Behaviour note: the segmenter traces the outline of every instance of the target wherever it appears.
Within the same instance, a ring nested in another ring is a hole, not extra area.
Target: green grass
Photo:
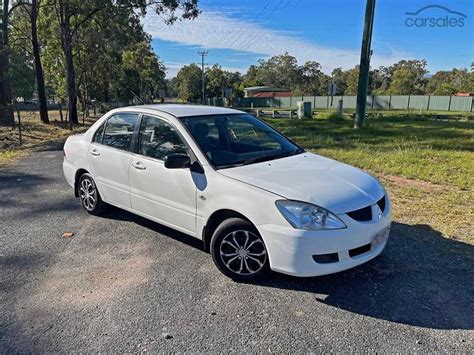
[[[398,175],[412,179],[419,179],[437,184],[448,185],[463,189],[473,188],[474,184],[474,137],[474,122],[462,121],[446,121],[423,118],[410,118],[394,116],[389,116],[369,119],[362,130],[353,130],[351,120],[338,118],[332,114],[327,118],[319,118],[311,120],[266,119],[269,123],[289,136],[306,149],[323,155],[343,161],[362,168],[381,173]]]
[[[474,122],[470,121],[437,120],[425,117],[387,116],[369,119],[363,129],[355,131],[352,127],[352,120],[329,114],[312,120],[266,119],[270,124],[290,137],[307,150],[359,167],[372,173],[380,178],[389,191],[394,207],[394,217],[404,223],[429,225],[451,238],[460,239],[474,245],[473,226],[474,216]]]

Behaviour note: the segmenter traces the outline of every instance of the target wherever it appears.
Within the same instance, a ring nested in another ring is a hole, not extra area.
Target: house
[[[291,90],[287,89],[267,86],[256,86],[254,87],[250,87],[244,88],[244,91],[245,97],[272,97],[276,96],[283,97],[288,97],[292,95]]]

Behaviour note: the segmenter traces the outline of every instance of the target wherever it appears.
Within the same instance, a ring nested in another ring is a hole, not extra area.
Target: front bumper
[[[297,230],[290,226],[270,225],[261,225],[257,227],[264,240],[267,249],[271,270],[295,276],[307,277],[324,275],[338,272],[358,266],[378,256],[383,250],[387,242],[391,220],[390,206],[379,219],[367,222],[356,222],[346,215],[338,215],[348,228],[344,229],[317,231],[311,231]],[[315,261],[314,255],[320,261]],[[322,263],[320,259],[327,259]]]

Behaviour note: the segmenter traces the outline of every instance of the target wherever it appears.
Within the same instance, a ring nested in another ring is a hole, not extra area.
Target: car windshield
[[[302,153],[304,150],[299,147],[281,134],[265,123],[251,115],[247,114],[230,114],[226,115],[213,115],[193,117],[184,117],[180,119],[185,124],[199,146],[216,168],[227,168],[242,165],[246,165],[285,157]]]

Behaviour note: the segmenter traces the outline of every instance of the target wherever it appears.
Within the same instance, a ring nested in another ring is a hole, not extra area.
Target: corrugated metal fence
[[[409,95],[402,96],[388,95],[383,96],[367,96],[367,108],[372,109],[384,109],[388,110],[393,109],[406,110],[410,109],[417,110],[448,111],[473,112],[473,97],[447,96]],[[356,96],[332,96],[332,100],[330,96],[295,96],[291,97],[255,98],[233,98],[233,107],[245,108],[249,108],[253,107],[258,108],[296,108],[297,101],[307,101],[311,102],[314,109],[323,109],[336,108],[339,99],[343,99],[343,108],[348,109],[356,109]],[[211,98],[207,100],[207,104],[213,106],[225,106],[225,98]]]

